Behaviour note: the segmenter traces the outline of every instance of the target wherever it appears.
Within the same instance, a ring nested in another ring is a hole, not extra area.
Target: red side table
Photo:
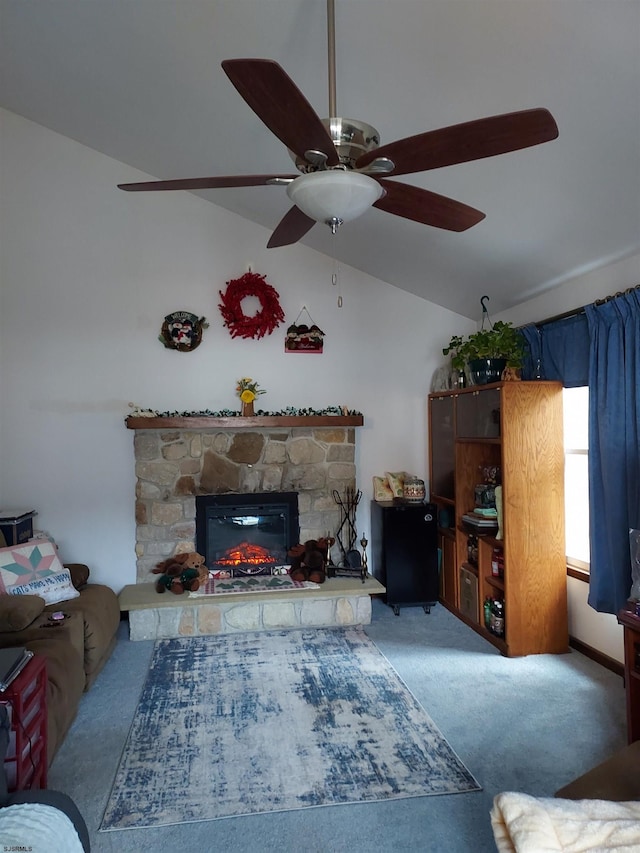
[[[4,761],[4,769],[6,773],[9,792],[31,789],[45,789],[47,782],[47,753],[46,662],[44,657],[34,656],[7,689],[4,693],[0,693],[0,703],[6,704],[11,726],[10,741]]]

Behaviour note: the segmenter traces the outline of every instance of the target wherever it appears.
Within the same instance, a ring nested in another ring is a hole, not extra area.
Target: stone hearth
[[[328,579],[320,588],[281,593],[227,594],[202,597],[176,596],[170,593],[159,595],[151,583],[129,585],[119,595],[121,610],[129,612],[130,639],[135,640],[160,639],[177,637],[316,627],[344,627],[357,624],[369,624],[371,620],[371,595],[384,594],[385,588],[374,578],[368,577],[363,585],[361,579],[341,578]]]

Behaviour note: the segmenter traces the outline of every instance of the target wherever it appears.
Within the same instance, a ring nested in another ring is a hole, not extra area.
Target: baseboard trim
[[[575,638],[570,636],[569,641],[569,645],[577,651],[623,678],[624,678],[624,666],[623,664]]]

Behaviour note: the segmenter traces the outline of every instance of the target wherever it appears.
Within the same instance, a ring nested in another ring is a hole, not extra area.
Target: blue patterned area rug
[[[481,789],[392,667],[360,627],[268,632],[161,640],[154,647],[152,661],[103,818],[100,831],[157,826],[308,807],[475,791]]]

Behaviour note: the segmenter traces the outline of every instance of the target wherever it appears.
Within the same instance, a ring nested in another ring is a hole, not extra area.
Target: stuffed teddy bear
[[[185,590],[196,591],[201,583],[205,582],[208,576],[208,571],[204,563],[206,558],[195,552],[190,552],[176,555],[157,564],[156,568],[152,569],[152,573],[161,575],[156,582],[156,592],[163,593],[168,589],[175,594],[182,594]]]
[[[327,539],[308,540],[303,544],[296,545],[288,551],[288,555],[291,560],[291,566],[289,572],[290,577],[296,581],[308,581],[319,584],[325,583],[326,575],[326,568],[328,544]]]

